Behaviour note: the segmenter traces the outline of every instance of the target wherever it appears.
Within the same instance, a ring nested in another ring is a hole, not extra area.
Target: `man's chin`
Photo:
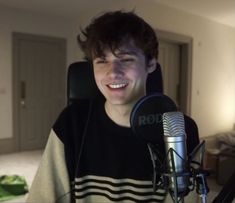
[[[113,99],[112,97],[112,99],[108,98],[106,100],[109,104],[119,106],[132,106],[133,103],[136,103],[130,100],[131,99],[124,98],[120,98],[116,99],[118,98]]]
[[[116,105],[123,105],[128,101],[124,98],[116,98],[118,97],[114,98],[106,97],[106,101],[111,104]]]

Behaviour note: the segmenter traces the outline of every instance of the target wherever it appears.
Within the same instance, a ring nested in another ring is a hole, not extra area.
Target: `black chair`
[[[67,91],[67,96],[68,106],[72,103],[77,100],[92,99],[97,98],[104,99],[103,95],[100,92],[96,85],[93,73],[93,69],[92,64],[86,61],[79,61],[81,62],[76,62],[70,65],[68,70]],[[156,69],[148,76],[146,86],[146,90],[147,94],[157,93],[163,93],[163,81],[161,68],[160,64],[156,63]],[[199,136],[198,129],[197,125],[193,119],[185,115],[185,124],[186,132],[190,135],[187,143],[188,153],[191,153],[194,148],[199,144]]]
[[[92,64],[86,61],[79,61],[81,62],[77,62],[73,63],[69,66],[67,80],[67,98],[68,104],[71,104],[73,101],[81,99],[93,99],[96,97],[103,97],[103,96],[98,89],[96,85],[93,73],[93,69]],[[147,89],[146,87],[147,94],[150,94],[156,92],[163,93],[163,85],[161,69],[160,65],[157,62],[157,66],[156,69],[153,73],[149,74],[147,81]]]
[[[231,203],[235,198],[235,170],[232,175],[226,183],[222,189],[213,201],[213,203]]]
[[[67,82],[67,101],[68,105],[72,103],[77,100],[84,99],[93,99],[96,97],[102,97],[102,96],[97,87],[95,81],[94,77],[93,72],[92,64],[86,61],[79,61],[81,62],[76,62],[71,64],[68,69]]]

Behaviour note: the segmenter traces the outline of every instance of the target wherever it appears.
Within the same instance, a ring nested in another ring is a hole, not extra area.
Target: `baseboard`
[[[7,138],[5,139],[0,139],[0,154],[4,154],[16,152],[17,150],[15,144],[15,140],[12,138]]]

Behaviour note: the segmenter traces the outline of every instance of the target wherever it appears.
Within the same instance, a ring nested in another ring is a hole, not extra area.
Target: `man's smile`
[[[111,83],[113,84],[108,84],[107,87],[109,87],[111,89],[118,89],[126,87],[128,84],[129,83]]]

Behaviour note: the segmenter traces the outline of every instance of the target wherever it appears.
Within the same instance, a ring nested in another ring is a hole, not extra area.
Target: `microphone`
[[[176,201],[180,200],[190,192],[188,188],[189,184],[189,174],[187,156],[186,137],[184,119],[184,115],[180,112],[167,112],[163,114],[163,120],[164,138],[166,154],[167,168],[167,172],[170,177],[169,179],[169,190],[171,194]]]
[[[203,142],[197,146],[189,156],[187,156],[186,137],[184,119],[184,114],[177,112],[177,108],[175,104],[168,96],[157,93],[148,95],[140,99],[135,105],[132,110],[130,118],[130,124],[135,136],[146,142],[150,153],[153,169],[153,190],[156,191],[156,187],[166,189],[170,194],[172,199],[175,203],[184,202],[184,198],[189,192],[194,190],[195,186],[195,182],[201,188],[196,191],[202,199],[202,202],[206,202],[206,197],[209,190],[206,183],[206,171],[202,169],[203,163],[203,158],[205,142]],[[198,153],[200,153],[200,161],[196,161],[195,158]]]

